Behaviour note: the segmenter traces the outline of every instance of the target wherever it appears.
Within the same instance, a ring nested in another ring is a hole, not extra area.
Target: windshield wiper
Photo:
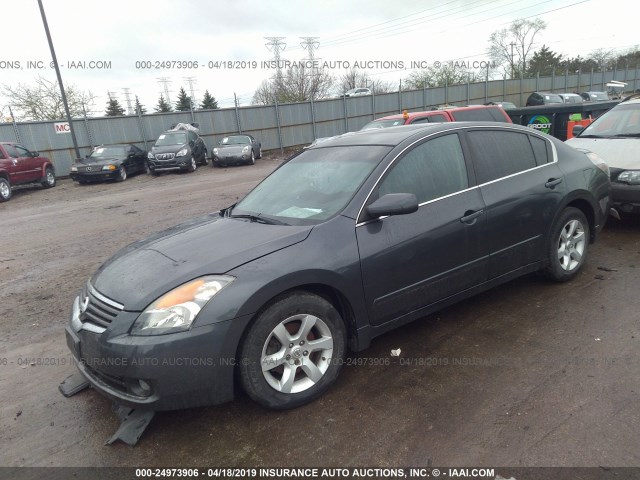
[[[577,137],[575,138],[612,138],[612,136],[610,135],[596,135],[589,134],[585,135],[580,135]]]
[[[248,214],[243,214],[233,215],[229,214],[227,218],[233,218],[248,219],[252,222],[275,225],[288,225],[287,223],[271,218],[263,216],[260,214],[256,215]]]
[[[625,133],[623,134],[616,134],[615,137],[640,137],[640,133]]]

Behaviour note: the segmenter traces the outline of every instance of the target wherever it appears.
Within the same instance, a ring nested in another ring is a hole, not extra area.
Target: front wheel
[[[190,164],[188,170],[190,172],[195,172],[197,168],[197,164],[195,158],[192,156]]]
[[[346,351],[346,332],[343,320],[333,305],[323,298],[307,292],[298,291],[282,296],[261,313],[245,335],[240,347],[239,371],[242,386],[251,398],[266,407],[274,409],[291,409],[313,401],[325,392],[337,379]]]
[[[121,165],[119,169],[119,175],[117,179],[118,182],[122,182],[126,180],[127,178],[127,171],[125,166],[123,165]]]
[[[45,188],[51,188],[55,186],[56,182],[55,175],[53,170],[50,166],[45,169],[45,174],[43,180],[42,178],[41,185]]]
[[[9,180],[3,177],[0,177],[0,202],[8,201],[11,198],[12,194],[11,186]]]
[[[588,221],[582,211],[576,208],[568,207],[560,215],[552,227],[547,254],[549,264],[545,270],[546,275],[555,281],[564,282],[576,276],[586,260],[590,234]]]
[[[251,150],[251,156],[248,162],[249,165],[254,165],[255,163],[255,155],[253,150]]]

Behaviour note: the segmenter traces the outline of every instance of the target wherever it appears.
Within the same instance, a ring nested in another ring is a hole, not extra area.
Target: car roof
[[[406,118],[411,119],[424,116],[430,115],[441,114],[445,111],[451,112],[455,112],[467,110],[483,109],[499,107],[498,105],[468,105],[470,106],[456,107],[449,107],[445,109],[432,110],[415,112],[407,112],[406,117],[404,113],[390,115],[376,119],[375,121],[382,120],[390,120]]]
[[[94,148],[105,147],[127,147],[133,145],[131,144],[123,143],[119,143],[117,144],[104,144],[98,145]]]
[[[308,148],[308,150],[339,146],[355,146],[378,145],[391,146],[393,147],[414,136],[419,137],[426,133],[433,133],[466,127],[480,127],[485,128],[489,127],[503,129],[518,130],[524,133],[537,133],[531,129],[517,125],[498,122],[474,121],[472,122],[450,122],[426,124],[406,125],[392,127],[380,129],[374,129],[352,132],[334,137]]]

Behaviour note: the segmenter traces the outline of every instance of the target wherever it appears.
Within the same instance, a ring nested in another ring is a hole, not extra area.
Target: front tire
[[[51,188],[55,186],[56,184],[56,180],[54,172],[52,168],[48,166],[45,170],[45,174],[43,180],[42,178],[41,185],[45,188]]]
[[[6,178],[2,177],[0,177],[0,202],[8,201],[11,197],[12,195],[12,191],[10,183]]]
[[[190,165],[189,166],[188,171],[191,172],[195,172],[197,168],[197,164],[195,158],[192,156]]]
[[[268,408],[280,410],[294,408],[313,401],[325,392],[337,379],[346,351],[346,329],[342,318],[333,305],[323,298],[307,292],[297,291],[280,297],[259,315],[244,337],[240,347],[239,369],[241,384],[248,395],[255,401]]]
[[[569,206],[560,215],[552,227],[547,254],[549,263],[544,272],[550,278],[559,282],[567,281],[576,276],[584,264],[586,259],[590,236],[589,223],[581,210]]]
[[[126,180],[127,178],[127,171],[125,166],[123,165],[121,165],[119,169],[119,175],[117,179],[118,182],[122,182]]]
[[[251,151],[251,156],[248,162],[249,165],[254,165],[255,163],[255,155],[253,149]]]

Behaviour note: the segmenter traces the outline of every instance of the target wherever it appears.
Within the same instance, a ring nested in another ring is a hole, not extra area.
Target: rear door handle
[[[484,210],[480,210],[476,211],[469,211],[465,212],[465,216],[464,216],[460,218],[460,222],[471,225],[474,224],[477,218],[484,213]]]
[[[553,188],[561,183],[562,183],[563,179],[561,178],[556,179],[552,178],[553,179],[549,179],[545,184],[545,187],[548,188],[553,189]]]

